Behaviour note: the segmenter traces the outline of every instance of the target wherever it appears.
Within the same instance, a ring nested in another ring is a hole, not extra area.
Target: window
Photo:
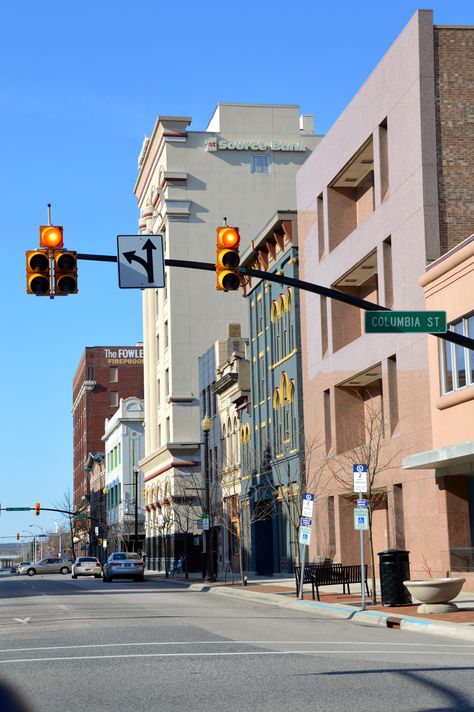
[[[259,336],[263,333],[263,300],[264,299],[261,298],[257,299],[257,330]]]
[[[118,392],[113,391],[109,391],[109,403],[110,407],[118,407]]]
[[[109,370],[109,381],[112,383],[118,382],[118,367],[110,367]]]
[[[169,369],[166,369],[165,372],[165,394],[167,398],[169,395],[170,390],[169,375]]]
[[[443,394],[462,389],[468,386],[474,386],[474,351],[449,342],[442,341],[440,344],[441,390]],[[472,337],[474,336],[474,315],[470,315],[469,317],[465,317],[449,325],[449,330],[461,335]]]
[[[327,198],[329,250],[333,250],[374,211],[374,165],[373,144],[372,137],[368,140],[344,167],[331,183],[328,189]]]
[[[168,322],[169,321],[165,321],[164,326],[164,333],[165,349],[167,349],[169,344]]]
[[[265,154],[260,155],[251,155],[251,173],[270,174],[270,156]]]
[[[161,404],[161,382],[159,378],[157,381],[157,406],[159,407]]]
[[[88,366],[87,369],[87,380],[93,380],[93,368],[92,366]]]
[[[158,333],[156,336],[156,359],[158,363],[160,360],[160,337]]]

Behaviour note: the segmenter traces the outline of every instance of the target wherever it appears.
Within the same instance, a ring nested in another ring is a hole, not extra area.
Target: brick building
[[[74,447],[73,460],[73,501],[75,509],[82,505],[82,496],[90,494],[88,478],[85,469],[90,454],[103,450],[104,425],[106,418],[110,419],[119,406],[120,400],[133,396],[143,399],[143,347],[140,343],[134,346],[108,346],[86,347],[77,368],[73,381],[73,443]]]

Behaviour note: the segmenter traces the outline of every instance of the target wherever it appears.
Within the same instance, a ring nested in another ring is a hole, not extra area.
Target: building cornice
[[[81,399],[86,391],[93,391],[96,385],[96,381],[89,380],[82,383],[81,387],[77,396],[73,403],[72,411],[73,416],[77,408]]]

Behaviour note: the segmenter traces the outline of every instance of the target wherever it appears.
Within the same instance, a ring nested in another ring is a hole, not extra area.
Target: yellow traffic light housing
[[[40,503],[36,503],[35,506],[35,512],[36,516],[39,516],[40,514]]]
[[[70,294],[74,294],[78,292],[77,279],[77,252],[71,251],[59,250],[54,252],[54,296],[66,296]]]
[[[26,290],[28,294],[34,294],[37,296],[50,296],[51,292],[50,262],[49,251],[45,249],[26,251],[26,277],[27,281]]]
[[[48,225],[46,226],[40,226],[40,247],[46,248],[54,250],[59,249],[63,247],[63,226],[58,226]]]
[[[16,534],[16,540],[18,541],[20,538],[20,534],[18,531]]]
[[[229,291],[237,290],[240,285],[240,275],[239,271],[240,259],[239,251],[240,241],[239,229],[235,227],[223,226],[217,227],[216,248],[216,290]]]

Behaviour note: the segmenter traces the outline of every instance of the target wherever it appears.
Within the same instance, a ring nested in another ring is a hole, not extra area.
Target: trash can
[[[411,595],[403,584],[403,581],[410,579],[409,556],[409,551],[394,549],[389,549],[378,553],[379,561],[381,592],[382,605],[388,605],[392,606],[403,605],[412,605]]]

